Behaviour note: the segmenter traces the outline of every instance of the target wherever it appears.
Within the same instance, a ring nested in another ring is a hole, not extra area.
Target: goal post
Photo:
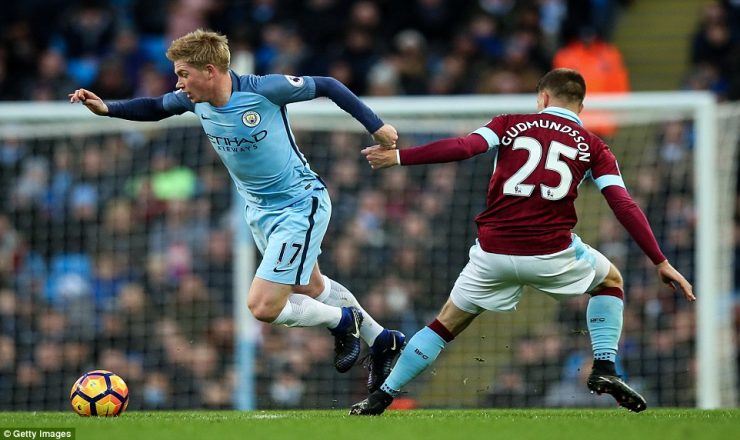
[[[96,346],[123,340],[137,347],[146,339],[156,340],[164,354],[147,359],[149,352],[131,354],[131,346],[86,355],[87,366],[120,368],[133,393],[153,386],[138,371],[146,365],[166,380],[171,398],[161,407],[172,407],[182,392],[195,407],[270,408],[341,408],[362,396],[366,371],[358,366],[345,376],[329,371],[328,332],[275,329],[252,320],[245,301],[259,259],[244,221],[243,203],[231,190],[231,207],[226,214],[220,185],[232,186],[192,114],[152,123],[131,122],[93,116],[83,106],[64,103],[1,103],[0,108],[0,144],[22,145],[26,155],[14,168],[4,168],[13,183],[30,182],[32,167],[41,163],[53,170],[55,149],[69,149],[81,167],[87,150],[111,152],[126,148],[127,166],[106,165],[92,183],[102,198],[110,182],[124,182],[128,192],[136,183],[127,176],[153,176],[159,155],[175,153],[173,166],[195,175],[195,189],[184,198],[189,203],[185,241],[166,234],[177,229],[178,212],[165,212],[139,192],[114,197],[130,199],[133,209],[146,205],[145,226],[129,230],[131,243],[145,242],[141,249],[123,246],[111,248],[126,253],[132,272],[143,273],[165,262],[178,283],[195,283],[186,273],[196,273],[210,294],[228,286],[230,298],[193,303],[181,304],[190,293],[179,284],[157,301],[165,317],[145,315],[157,325],[136,321],[127,328],[127,338],[114,338],[98,328]],[[585,127],[601,122],[605,139],[617,156],[628,189],[645,211],[674,267],[691,278],[698,300],[691,306],[664,291],[639,250],[614,220],[594,186],[584,182],[577,204],[579,219],[578,234],[617,264],[625,279],[625,327],[619,357],[625,375],[658,406],[730,407],[738,405],[734,310],[734,231],[740,111],[739,104],[718,104],[710,93],[700,92],[646,92],[615,96],[590,94],[586,99]],[[327,182],[335,209],[319,260],[323,272],[347,286],[380,323],[412,333],[437,313],[465,261],[475,235],[473,217],[484,205],[491,160],[482,156],[452,166],[436,165],[370,172],[358,151],[373,142],[361,125],[328,100],[289,104],[288,113],[297,143],[311,165]],[[529,291],[518,312],[508,315],[488,313],[444,351],[436,366],[409,387],[410,405],[449,407],[514,405],[518,402],[531,406],[593,405],[588,396],[559,398],[555,389],[532,388],[527,383],[557,382],[567,388],[588,345],[581,317],[580,303],[559,304]],[[400,147],[471,132],[499,114],[533,112],[537,103],[534,95],[374,97],[363,100],[400,134]],[[51,228],[13,208],[1,212],[32,245],[45,271],[11,270],[12,292],[22,299],[28,277],[44,277],[40,292],[53,287],[54,242],[74,242],[73,228]],[[216,256],[223,249],[197,249],[222,239],[226,230],[230,235],[233,267],[225,271]],[[90,257],[94,266],[103,264],[110,248],[93,242]],[[106,204],[89,221],[92,229],[107,229]],[[178,388],[170,373],[181,368],[195,386]],[[14,344],[35,362],[34,346],[18,338]],[[82,176],[76,201],[85,202],[90,176]],[[31,398],[13,408],[54,408]],[[137,282],[151,296],[156,282]],[[107,317],[117,306],[103,304],[101,312]],[[153,252],[162,239],[170,240],[167,248]],[[233,347],[224,346],[228,331],[233,335]],[[76,372],[59,370],[57,375],[80,376]],[[212,369],[198,367],[218,358]],[[187,253],[181,250],[180,240],[192,247]],[[110,361],[115,353],[128,361]],[[193,332],[191,343],[182,336]],[[14,387],[9,395],[23,395]]]

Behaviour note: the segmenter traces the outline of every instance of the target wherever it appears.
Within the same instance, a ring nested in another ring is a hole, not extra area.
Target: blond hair
[[[166,53],[167,58],[172,61],[181,61],[191,65],[199,69],[204,69],[206,65],[211,64],[224,73],[228,70],[230,62],[230,54],[227,37],[215,32],[198,29],[183,36],[173,41]]]

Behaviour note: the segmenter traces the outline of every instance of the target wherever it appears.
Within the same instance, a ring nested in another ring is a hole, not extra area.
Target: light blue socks
[[[403,386],[412,380],[434,362],[446,344],[445,340],[428,327],[424,327],[413,336],[408,342],[391,373],[383,384],[380,389],[394,397],[398,396]]]
[[[592,345],[593,354],[595,360],[604,360],[615,362],[619,339],[620,339],[623,321],[623,312],[624,304],[622,299],[608,295],[598,295],[593,297],[589,300],[586,314],[588,327]]]

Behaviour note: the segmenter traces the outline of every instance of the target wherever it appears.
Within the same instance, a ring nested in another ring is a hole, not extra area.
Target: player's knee
[[[276,319],[282,310],[282,308],[268,302],[250,298],[247,305],[254,318],[262,322],[271,323]]]

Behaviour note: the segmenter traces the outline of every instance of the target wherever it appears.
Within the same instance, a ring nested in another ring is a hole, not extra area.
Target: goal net
[[[135,123],[91,116],[83,107],[60,104],[0,104],[0,332],[0,410],[66,409],[71,385],[83,372],[98,368],[114,371],[127,381],[131,393],[129,409],[202,408],[344,408],[364,397],[367,371],[360,364],[344,375],[333,370],[332,338],[326,330],[275,327],[253,321],[246,307],[246,294],[259,258],[243,218],[243,204],[235,195],[227,173],[193,117],[182,116],[155,123]],[[737,402],[734,307],[736,183],[739,106],[715,104],[709,95],[698,93],[659,93],[587,98],[586,126],[600,132],[617,156],[629,191],[646,213],[669,260],[693,282],[699,300],[692,305],[661,285],[651,264],[616,221],[595,187],[586,181],[580,188],[577,234],[616,263],[625,281],[625,319],[618,360],[619,372],[655,406],[733,407]],[[475,237],[474,216],[483,209],[493,159],[486,154],[460,163],[371,171],[358,151],[372,142],[360,125],[330,102],[316,101],[288,106],[296,141],[314,170],[328,183],[334,210],[319,260],[323,273],[347,286],[380,324],[412,335],[436,315],[464,264]],[[584,387],[591,357],[585,318],[586,296],[560,303],[531,290],[513,314],[486,313],[444,351],[436,364],[408,387],[398,407],[586,407],[615,405],[610,396],[593,397]],[[373,98],[366,102],[399,130],[402,147],[472,132],[497,114],[530,112],[536,104],[533,96]]]

